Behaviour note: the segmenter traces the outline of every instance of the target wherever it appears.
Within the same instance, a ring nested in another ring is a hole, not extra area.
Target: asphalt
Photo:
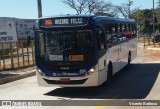
[[[29,67],[27,68],[15,70],[4,71],[0,71],[0,85],[3,84],[15,81],[21,79],[28,77],[30,77],[36,75],[35,67]]]

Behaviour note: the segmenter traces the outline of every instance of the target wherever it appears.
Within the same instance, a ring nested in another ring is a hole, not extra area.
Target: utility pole
[[[38,10],[38,18],[42,17],[42,7],[41,0],[37,0]]]
[[[154,42],[153,40],[154,44],[154,48],[155,46],[155,13],[154,4],[154,0],[153,1],[153,34]]]
[[[19,39],[17,26],[18,26],[18,22],[16,20],[15,24],[16,28],[17,39]]]

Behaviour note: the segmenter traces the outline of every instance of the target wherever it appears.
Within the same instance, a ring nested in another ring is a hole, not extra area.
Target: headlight
[[[88,71],[92,73],[96,70],[93,68],[92,68]]]
[[[42,76],[46,76],[45,75],[37,66],[36,68],[37,72]]]
[[[89,75],[98,71],[98,66],[97,65],[93,67],[85,74]]]

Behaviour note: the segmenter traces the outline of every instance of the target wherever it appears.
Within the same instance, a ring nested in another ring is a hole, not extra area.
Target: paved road
[[[119,74],[115,75],[111,83],[107,84],[104,85],[100,87],[82,88],[70,88],[50,87],[38,87],[36,79],[36,76],[31,77],[2,85],[0,87],[0,100],[68,100],[73,99],[71,100],[78,99],[129,99],[159,99],[160,101],[160,93],[159,95],[160,89],[159,84],[160,82],[159,69],[160,64],[156,63],[143,63],[145,64],[132,63],[130,67],[119,72]],[[83,107],[89,109],[90,108],[94,109],[97,107]],[[53,109],[53,107],[47,107],[47,109]],[[71,107],[69,108],[73,108],[75,107]],[[106,107],[101,107],[104,108]],[[117,108],[119,107],[114,107]]]

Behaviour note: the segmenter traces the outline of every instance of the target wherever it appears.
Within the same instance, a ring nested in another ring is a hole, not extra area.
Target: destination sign
[[[54,27],[59,26],[79,26],[86,25],[88,22],[88,18],[84,17],[76,17],[72,18],[54,18],[40,19],[40,26],[42,27],[46,26],[47,27],[52,26],[56,26]]]

